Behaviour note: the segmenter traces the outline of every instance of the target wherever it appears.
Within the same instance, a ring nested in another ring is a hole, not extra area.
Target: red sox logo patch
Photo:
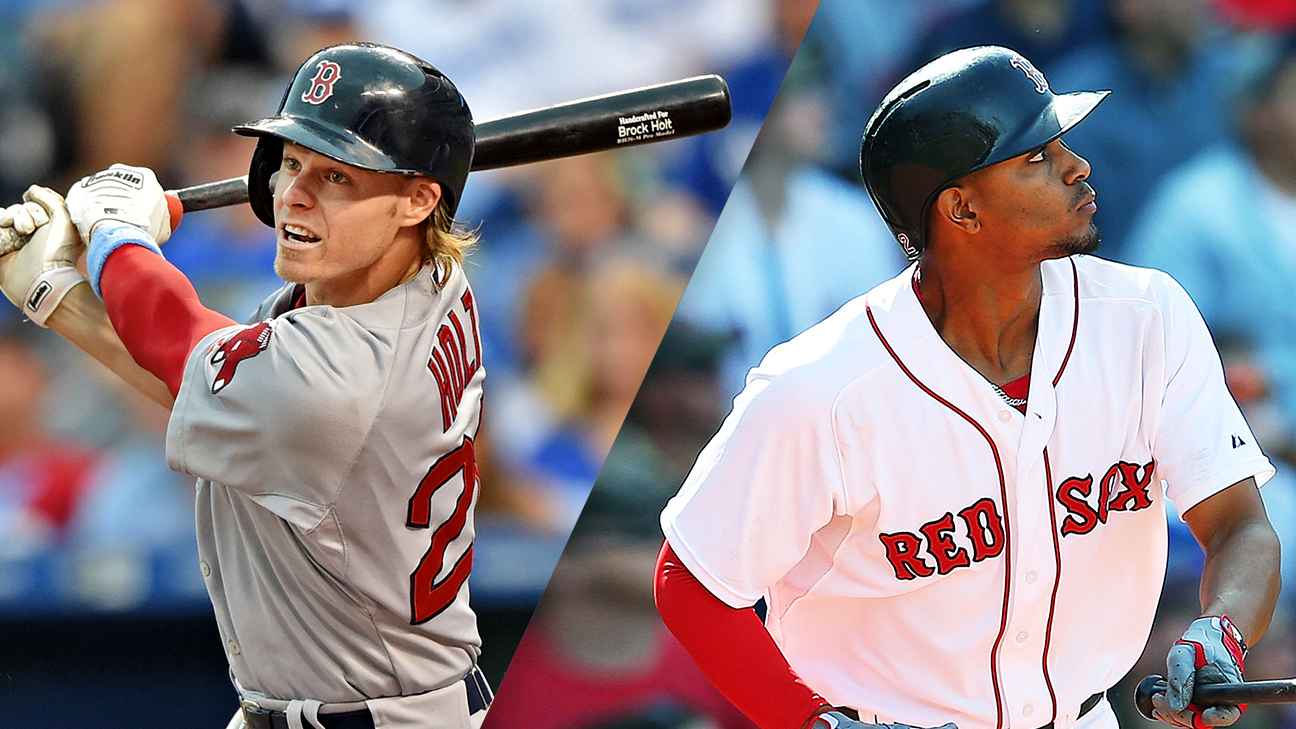
[[[339,64],[326,60],[321,60],[317,66],[317,72],[311,81],[311,85],[301,98],[305,102],[317,105],[321,104],[333,95],[334,86],[341,76],[341,70]]]
[[[231,382],[240,363],[259,354],[267,348],[272,329],[267,321],[242,329],[221,343],[213,350],[209,363],[219,368],[212,382],[212,393],[217,394]]]

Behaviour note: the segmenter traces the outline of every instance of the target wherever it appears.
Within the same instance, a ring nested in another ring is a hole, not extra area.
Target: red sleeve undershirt
[[[113,327],[136,363],[163,381],[173,397],[177,396],[189,355],[200,340],[212,331],[238,323],[202,305],[192,284],[179,270],[156,253],[137,245],[123,245],[109,256],[103,268],[100,284],[104,304]]]
[[[679,559],[667,541],[662,547],[657,565],[654,589],[655,600],[664,623],[688,652],[705,675],[727,699],[763,729],[801,729],[829,703],[806,685],[792,669],[753,608],[736,609],[728,606],[706,589]]]

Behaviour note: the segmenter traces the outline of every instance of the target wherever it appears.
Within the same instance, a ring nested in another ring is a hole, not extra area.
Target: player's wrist
[[[143,235],[148,236],[148,226],[147,221],[143,222],[120,215],[104,215],[90,219],[87,240],[92,239],[97,231],[106,228],[111,229],[118,226],[130,226]]]
[[[136,226],[118,220],[104,220],[96,224],[88,244],[86,261],[89,281],[96,296],[102,299],[102,292],[100,284],[106,262],[113,252],[125,245],[133,245],[145,248],[164,258],[160,247],[145,231]]]
[[[1238,664],[1239,669],[1243,668],[1246,655],[1250,649],[1241,630],[1226,613],[1203,615],[1194,620],[1177,643],[1186,643],[1193,644],[1206,640],[1219,643],[1230,657]]]
[[[1226,637],[1236,641],[1243,657],[1249,652],[1249,646],[1244,634],[1239,626],[1226,614],[1222,612],[1214,615],[1205,615],[1198,619],[1214,619],[1219,621],[1219,625],[1222,632]]]
[[[87,280],[85,276],[74,267],[67,266],[52,269],[39,274],[29,287],[21,303],[22,312],[32,321],[42,327],[48,327],[47,319],[60,304],[69,291],[78,284]]]

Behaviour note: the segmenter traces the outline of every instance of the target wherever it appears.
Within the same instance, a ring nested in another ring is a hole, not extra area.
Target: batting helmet
[[[930,206],[938,193],[969,173],[1037,149],[1061,136],[1090,113],[1111,91],[1088,91],[1054,95],[1042,73],[1020,54],[1003,47],[983,46],[954,51],[929,63],[901,81],[886,96],[868,122],[861,146],[860,163],[864,184],[881,215],[911,259],[918,257],[927,244],[926,218]]]
[[[440,183],[448,211],[454,215],[474,156],[475,132],[469,107],[452,82],[429,63],[398,49],[367,43],[331,46],[315,53],[298,69],[275,116],[234,127],[238,134],[261,137],[253,155],[249,175],[249,197],[253,211],[266,225],[275,226],[271,175],[279,170],[284,139],[349,165],[373,171],[424,175]]]

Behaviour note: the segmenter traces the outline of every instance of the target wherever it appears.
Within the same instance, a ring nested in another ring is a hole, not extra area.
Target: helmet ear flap
[[[273,192],[273,175],[279,171],[282,161],[283,147],[282,140],[272,135],[261,136],[252,157],[248,178],[249,203],[257,218],[270,227],[275,227]]]

